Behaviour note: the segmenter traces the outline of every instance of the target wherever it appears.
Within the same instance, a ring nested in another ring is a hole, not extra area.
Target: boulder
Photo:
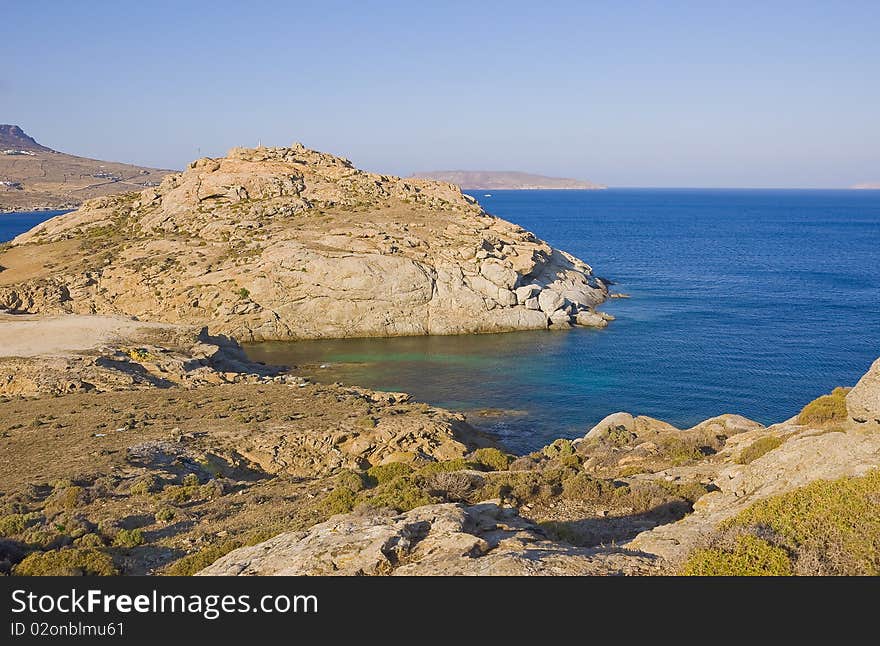
[[[601,314],[587,310],[582,310],[577,313],[575,320],[577,325],[587,327],[592,327],[601,328],[605,327],[609,324]]]
[[[587,432],[582,439],[584,440],[600,436],[610,430],[621,428],[627,431],[634,432],[636,427],[635,418],[630,414],[626,412],[617,412],[609,415],[604,418]]]
[[[564,303],[564,299],[560,293],[550,289],[543,289],[538,296],[538,301],[540,309],[549,315],[563,307]]]

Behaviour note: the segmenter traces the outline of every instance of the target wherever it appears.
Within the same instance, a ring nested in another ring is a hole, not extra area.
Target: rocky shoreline
[[[389,393],[343,384],[313,384],[296,369],[253,364],[241,351],[239,340],[481,332],[607,324],[595,308],[609,293],[587,265],[482,210],[451,185],[365,174],[337,157],[295,148],[235,150],[222,160],[199,160],[152,191],[92,201],[77,212],[51,219],[0,251],[0,404],[0,574],[64,574],[640,575],[651,574],[878,574],[880,567],[868,542],[880,534],[874,509],[880,487],[880,359],[852,389],[841,388],[806,405],[796,417],[768,427],[736,415],[721,415],[684,430],[653,418],[615,412],[574,440],[560,439],[528,455],[513,455],[458,414]]]

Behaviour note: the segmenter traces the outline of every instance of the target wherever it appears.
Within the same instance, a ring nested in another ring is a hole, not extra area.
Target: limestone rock
[[[575,320],[576,320],[577,325],[587,327],[593,327],[602,328],[607,326],[608,322],[601,314],[587,310],[584,310],[577,313]]]
[[[538,296],[538,302],[541,310],[548,314],[551,314],[562,307],[564,304],[564,299],[560,293],[550,289],[543,289]]]
[[[242,341],[308,338],[474,333],[548,328],[548,316],[566,306],[571,317],[602,302],[609,292],[587,264],[548,245],[520,227],[490,215],[455,186],[431,180],[399,178],[360,171],[347,160],[297,145],[286,148],[232,149],[225,158],[196,160],[182,173],[167,176],[160,185],[140,192],[91,200],[74,212],[56,217],[18,237],[0,255],[0,307],[26,313],[123,314],[151,321],[204,326]],[[36,254],[53,260],[36,269],[28,259]]]
[[[512,509],[501,508],[494,501],[467,507],[450,503],[423,506],[402,514],[369,516],[354,514],[336,516],[304,532],[285,533],[254,546],[237,549],[200,572],[198,576],[233,575],[513,575],[559,575],[644,574],[653,571],[652,558],[615,549],[580,548],[550,541],[539,527],[521,517]]]
[[[848,414],[851,420],[858,425],[866,425],[875,427],[880,426],[880,359],[877,359],[849,393],[846,398],[846,403]]]

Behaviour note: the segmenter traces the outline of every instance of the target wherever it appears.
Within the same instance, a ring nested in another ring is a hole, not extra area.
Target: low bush
[[[400,476],[408,475],[413,472],[413,468],[409,464],[398,462],[391,462],[393,463],[373,466],[367,470],[367,474],[375,483],[380,484],[390,481]]]
[[[119,530],[114,539],[112,544],[116,547],[131,548],[144,544],[145,538],[142,530],[138,528],[129,530],[125,529]]]
[[[841,422],[847,420],[846,397],[851,388],[836,387],[830,394],[821,396],[805,406],[798,415],[797,422],[801,425],[822,425],[834,422]]]
[[[498,449],[489,447],[491,448],[480,448],[473,452],[472,456],[472,460],[483,467],[486,471],[506,471],[512,458]]]
[[[732,549],[725,550],[713,548],[695,550],[684,566],[682,574],[688,576],[782,576],[792,574],[791,565],[787,551],[751,534],[743,534],[736,539]]]
[[[70,548],[43,552],[35,552],[29,555],[13,568],[13,573],[20,576],[113,576],[119,573],[111,556],[101,550],[90,548],[81,549],[75,548]]]
[[[735,463],[744,465],[748,464],[783,444],[783,439],[775,436],[766,436],[757,440],[742,450],[736,458]]]

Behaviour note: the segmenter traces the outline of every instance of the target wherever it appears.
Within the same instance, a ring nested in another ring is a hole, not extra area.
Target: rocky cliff
[[[59,216],[16,238],[0,258],[0,308],[30,313],[126,314],[153,321],[211,326],[210,332],[228,334],[241,341],[308,338],[472,333],[605,325],[607,317],[593,311],[607,296],[607,289],[584,262],[543,242],[522,228],[484,212],[476,202],[448,183],[377,175],[359,170],[344,159],[295,145],[289,148],[232,149],[224,159],[197,159],[183,173],[167,176],[160,186],[137,193],[91,200],[76,212]]]

